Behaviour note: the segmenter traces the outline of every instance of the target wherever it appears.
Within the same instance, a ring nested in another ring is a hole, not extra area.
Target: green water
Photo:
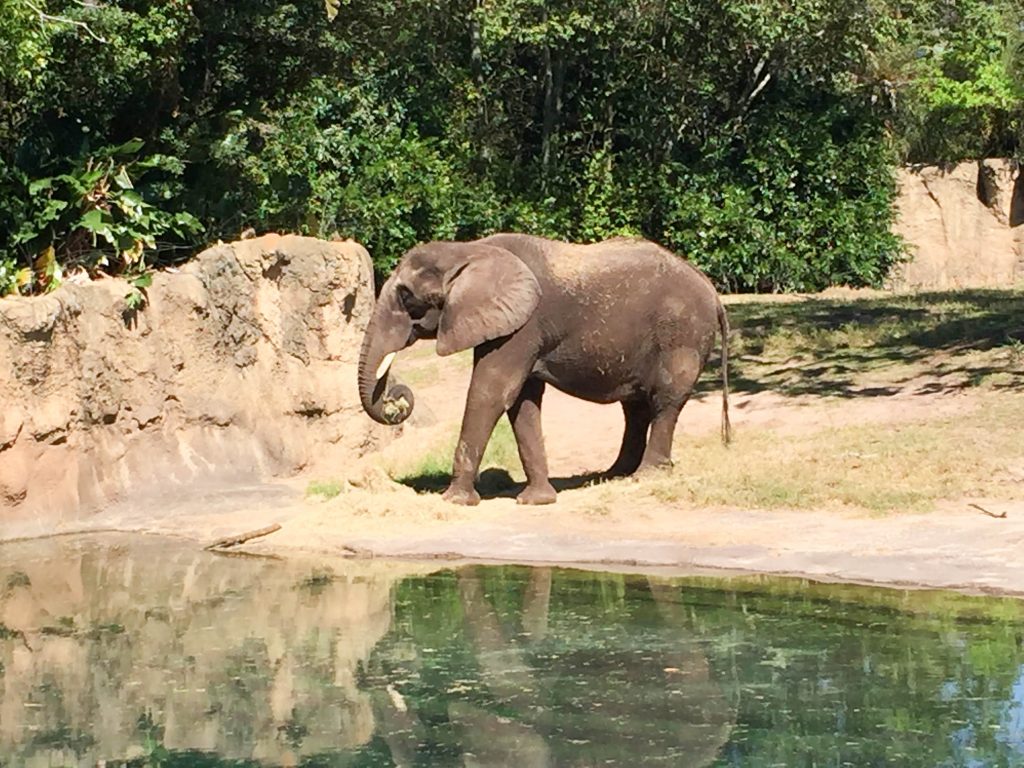
[[[932,593],[817,585],[797,580],[672,578],[542,568],[413,566],[382,562],[289,561],[213,556],[188,545],[152,539],[84,539],[0,546],[0,766],[213,766],[236,765],[369,766],[775,766],[1024,766],[1024,602]]]

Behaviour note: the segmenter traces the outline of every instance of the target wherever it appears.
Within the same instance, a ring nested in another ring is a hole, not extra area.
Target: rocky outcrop
[[[1008,287],[1024,281],[1024,179],[1011,162],[1003,160],[987,160],[982,163],[962,163],[950,168],[931,166],[904,169],[900,172],[895,231],[910,245],[910,259],[893,271],[890,282],[893,288],[927,290],[990,287]]]
[[[355,242],[327,242],[295,236],[270,236],[212,247],[177,272],[157,273],[140,312],[128,309],[126,282],[114,279],[65,286],[49,296],[0,300],[0,538],[51,532],[116,499],[144,500],[172,490],[293,472],[333,450],[339,461],[360,455],[389,433],[363,416],[355,387],[358,346],[374,301],[372,267],[367,251]]]

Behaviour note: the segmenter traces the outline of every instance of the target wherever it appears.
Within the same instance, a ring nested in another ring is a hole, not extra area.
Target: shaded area
[[[526,483],[515,480],[506,468],[490,467],[481,472],[475,487],[482,499],[507,498],[514,498],[525,488]],[[433,471],[401,477],[396,481],[421,493],[441,493],[447,488],[451,480],[451,474],[447,472]],[[550,478],[550,482],[558,492],[577,489],[597,483],[609,477],[602,472],[589,472],[562,478]]]
[[[808,395],[850,397],[891,395],[908,390],[922,394],[954,391],[983,385],[1011,391],[1024,391],[1024,290],[970,290],[854,300],[811,298],[802,301],[733,303],[728,309],[731,325],[731,383],[734,391],[749,393],[770,391],[789,396]],[[718,375],[710,368],[702,378],[701,392],[715,392]]]

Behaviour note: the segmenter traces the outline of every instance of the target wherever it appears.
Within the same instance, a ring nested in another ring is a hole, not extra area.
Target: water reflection
[[[0,568],[0,624],[8,640],[0,644],[0,752],[18,765],[96,764],[101,759],[131,759],[153,754],[157,747],[171,751],[200,750],[231,759],[250,759],[277,765],[294,765],[305,755],[361,746],[371,738],[375,725],[370,694],[356,685],[357,668],[388,630],[392,616],[391,591],[398,574],[383,570],[336,575],[306,566],[253,559],[226,561],[206,553],[146,542],[104,550],[71,542],[31,547],[48,550]]]
[[[713,680],[707,658],[680,607],[668,598],[674,591],[670,585],[650,582],[648,596],[658,608],[645,619],[637,614],[624,621],[625,593],[618,590],[602,599],[578,601],[577,585],[564,580],[552,614],[553,569],[543,568],[513,572],[473,567],[433,579],[434,599],[424,599],[418,585],[407,584],[399,603],[400,615],[421,605],[444,606],[436,590],[458,599],[450,615],[459,622],[443,637],[415,616],[394,630],[375,650],[375,668],[367,680],[376,689],[391,684],[400,697],[380,697],[380,718],[399,727],[387,728],[400,735],[388,742],[395,765],[521,766],[528,768],[561,765],[709,765],[727,739],[734,718],[721,687]],[[562,602],[572,594],[572,606]],[[667,635],[657,627],[672,627]],[[418,711],[420,723],[409,715]]]
[[[1021,603],[761,580],[670,579],[539,568],[421,568],[385,563],[330,563],[221,558],[163,540],[37,542],[0,547],[0,766],[53,766],[127,762],[133,765],[481,766],[816,765],[1024,766],[1024,656]]]

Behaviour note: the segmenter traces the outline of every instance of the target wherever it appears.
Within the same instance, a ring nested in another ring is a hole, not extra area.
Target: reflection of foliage
[[[56,624],[42,627],[40,632],[44,635],[50,635],[64,637],[68,637],[76,633],[74,617],[68,616],[63,616],[58,618]]]
[[[257,637],[247,639],[227,656],[224,680],[211,691],[211,698],[220,705],[226,719],[235,724],[230,741],[243,744],[253,743],[266,715],[264,708],[272,676],[272,669],[268,659],[265,641]]]
[[[318,594],[335,581],[336,577],[334,573],[329,569],[316,569],[311,574],[300,581],[296,586],[297,589],[306,590],[314,594]]]
[[[39,732],[32,737],[33,745],[44,749],[61,750],[68,750],[77,755],[83,755],[94,743],[92,736],[87,733],[77,730],[65,724],[52,729]]]
[[[169,750],[163,745],[164,729],[154,718],[151,711],[147,710],[140,715],[137,721],[137,731],[142,739],[143,757],[135,764],[149,768],[162,768],[168,764],[168,759],[171,755]]]
[[[108,638],[115,635],[123,635],[126,631],[124,626],[116,622],[100,622],[92,626],[85,635],[92,639],[97,639]]]
[[[524,751],[549,758],[548,764],[644,765],[645,749],[669,764],[698,765],[720,754],[718,765],[825,764],[940,766],[968,764],[963,753],[985,765],[1017,765],[1012,686],[1022,686],[1024,603],[939,592],[906,592],[758,577],[657,579],[633,575],[511,567],[444,570],[365,592],[366,572],[339,568],[317,593],[295,589],[303,580],[323,574],[304,564],[222,561],[191,552],[180,560],[147,558],[145,570],[99,556],[83,573],[89,607],[73,611],[82,630],[66,637],[33,637],[33,645],[71,651],[78,663],[3,682],[8,691],[28,681],[27,711],[38,714],[45,743],[14,741],[14,765],[37,760],[50,748],[84,749],[90,763],[123,748],[143,756],[126,763],[134,768],[255,766],[256,747],[277,751],[268,763],[292,754],[304,766],[462,765],[467,752],[480,748],[513,756],[490,764],[525,765]],[[168,748],[208,726],[217,734],[213,752]],[[0,661],[10,660],[19,631],[0,626]],[[130,572],[132,593],[154,601],[126,606],[116,585]],[[192,574],[190,602],[178,604],[184,572]],[[80,722],[95,723],[95,745],[81,737]],[[357,642],[339,657],[336,649],[354,637]],[[162,608],[167,583],[174,598]],[[378,608],[358,612],[368,598]],[[115,723],[114,738],[101,727]]]
[[[279,731],[289,745],[294,748],[298,748],[301,744],[303,740],[309,733],[309,729],[299,721],[297,711],[293,708],[291,716],[287,722],[278,728]]]
[[[31,586],[31,582],[27,574],[21,571],[15,571],[8,576],[5,585],[5,593],[10,592],[18,588]]]
[[[717,579],[689,579],[669,589],[671,605],[653,599],[644,579],[612,574],[558,573],[552,587],[547,636],[539,642],[521,635],[519,620],[527,577],[526,569],[480,569],[483,594],[510,647],[519,646],[528,661],[537,689],[523,694],[534,706],[513,705],[490,694],[477,659],[496,650],[478,647],[466,628],[465,606],[454,598],[458,580],[450,573],[403,584],[393,629],[373,661],[392,674],[385,679],[405,679],[402,692],[418,716],[416,737],[427,753],[448,742],[447,711],[459,701],[547,733],[544,712],[552,713],[551,727],[562,736],[574,727],[588,727],[601,734],[619,726],[607,718],[619,709],[648,723],[654,714],[628,701],[666,694],[651,680],[672,677],[662,671],[664,654],[702,646],[714,675],[737,710],[737,725],[728,751],[731,761],[754,765],[796,764],[811,756],[816,764],[891,764],[931,766],[952,758],[952,736],[970,723],[974,753],[997,761],[1006,754],[998,739],[1000,714],[1024,657],[1019,644],[1024,613],[1014,601],[988,601],[947,593],[911,593],[753,578],[730,586]],[[600,751],[600,738],[591,746],[568,745],[552,734],[547,744],[565,759],[587,753],[599,762],[613,753]],[[583,713],[588,702],[603,701],[600,718],[589,725]],[[442,632],[416,616],[428,609]],[[657,661],[646,670],[636,659],[646,656]],[[699,710],[684,710],[688,717],[701,717]],[[420,649],[413,660],[407,657],[410,648]],[[939,697],[944,687],[956,695]]]

